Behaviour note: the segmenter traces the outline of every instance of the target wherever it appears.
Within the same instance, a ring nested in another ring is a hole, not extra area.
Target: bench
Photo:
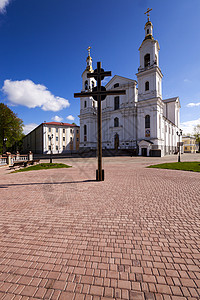
[[[15,167],[22,167],[23,166],[24,167],[25,162],[24,161],[20,161],[18,162],[14,162],[12,166],[11,164],[9,167],[9,169],[15,169]]]
[[[35,160],[22,161],[14,162],[13,165],[11,165],[10,164],[9,169],[15,169],[15,167],[27,167],[29,165],[34,165],[35,163],[39,163],[40,161],[40,159],[33,159]]]

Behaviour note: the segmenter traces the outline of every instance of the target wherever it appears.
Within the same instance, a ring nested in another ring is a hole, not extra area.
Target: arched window
[[[150,66],[150,55],[148,52],[144,57],[144,66],[146,67]]]
[[[114,118],[114,127],[119,127],[119,118],[115,117],[117,118]]]
[[[114,84],[114,88],[115,88],[119,87],[119,83],[115,83],[117,84]]]
[[[147,115],[145,117],[145,128],[150,128],[150,117],[151,116]]]
[[[87,125],[84,125],[84,141],[87,141]]]
[[[146,81],[145,84],[145,91],[148,91],[149,89],[149,81]]]
[[[117,97],[114,97],[114,110],[120,109],[119,108],[119,96],[115,96]]]
[[[87,125],[84,125],[84,135],[87,135]]]
[[[85,84],[85,90],[88,90],[88,81],[86,79]]]

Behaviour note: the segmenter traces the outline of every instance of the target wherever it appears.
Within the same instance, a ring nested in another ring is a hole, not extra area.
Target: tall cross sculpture
[[[98,170],[96,170],[96,180],[99,181],[103,181],[104,179],[104,170],[102,170],[102,120],[101,105],[101,101],[105,100],[106,96],[111,95],[125,95],[127,91],[123,90],[112,90],[106,91],[106,88],[103,86],[101,86],[101,81],[107,76],[111,76],[111,71],[103,71],[105,70],[101,68],[101,62],[97,62],[97,69],[95,69],[93,73],[87,73],[87,78],[95,78],[97,82],[97,86],[92,89],[92,92],[88,92],[76,93],[74,95],[75,98],[87,97],[92,96],[94,100],[98,102],[97,110],[98,119],[97,117],[98,140]]]

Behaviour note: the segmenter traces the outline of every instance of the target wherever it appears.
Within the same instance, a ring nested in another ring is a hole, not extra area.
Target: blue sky
[[[91,55],[93,59],[93,67],[95,68],[97,61],[101,61],[104,69],[112,72],[113,77],[116,74],[136,80],[137,67],[139,67],[139,53],[138,49],[144,39],[144,27],[147,18],[144,13],[148,7],[153,8],[150,18],[154,27],[154,38],[158,40],[160,47],[160,67],[163,74],[163,99],[176,96],[180,96],[181,108],[181,126],[185,132],[192,132],[193,125],[200,124],[200,59],[199,18],[200,0],[170,0],[166,1],[156,0],[72,0],[0,0],[0,89],[0,101],[6,103],[24,121],[26,132],[44,121],[61,120],[65,122],[75,122],[79,125],[79,99],[74,99],[73,94],[80,91],[82,86],[81,75],[86,66],[87,47],[92,46]]]

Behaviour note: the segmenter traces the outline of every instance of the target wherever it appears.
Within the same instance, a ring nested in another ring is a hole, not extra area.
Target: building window
[[[84,135],[87,135],[87,125],[84,125]]]
[[[147,29],[147,34],[149,34],[149,29]]]
[[[77,132],[78,135],[79,132],[78,128],[76,132]]]
[[[85,84],[85,90],[88,90],[88,81],[86,79]]]
[[[51,145],[49,145],[49,150],[51,150]]]
[[[51,128],[49,128],[49,132],[51,132]]]
[[[144,66],[146,67],[150,66],[150,55],[148,52],[144,57]]]
[[[58,128],[56,128],[56,133],[58,133]]]
[[[150,117],[151,116],[147,115],[145,117],[145,128],[150,128]]]
[[[117,84],[114,84],[114,88],[115,88],[119,87],[119,83],[115,83]]]
[[[77,143],[79,140],[79,138],[77,138]]]
[[[65,150],[65,146],[63,146],[63,150]]]
[[[58,137],[56,137],[56,141],[58,141]]]
[[[88,107],[87,106],[87,101],[84,101],[84,108]]]
[[[70,142],[74,141],[73,140],[71,136],[70,138]]]
[[[73,133],[73,129],[71,127],[70,132],[72,135]]]
[[[149,81],[146,81],[145,84],[145,91],[149,90]]]
[[[93,89],[95,84],[93,80],[92,82],[92,87]]]
[[[65,133],[65,129],[63,129],[63,133]]]
[[[63,137],[63,141],[65,141],[65,137]]]
[[[119,127],[119,118],[115,117],[117,118],[114,118],[114,127]]]
[[[117,97],[114,97],[114,110],[120,109],[119,108],[119,96],[115,96]]]
[[[56,146],[56,150],[58,150],[58,146]]]

